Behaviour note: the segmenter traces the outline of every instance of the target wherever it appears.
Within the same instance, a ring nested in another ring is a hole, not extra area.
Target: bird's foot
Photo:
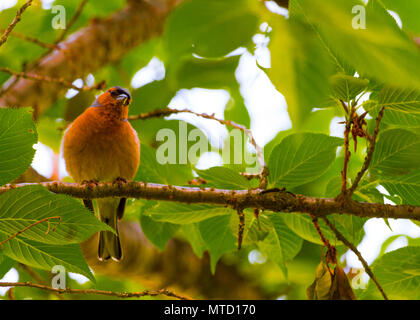
[[[99,184],[99,181],[97,180],[83,180],[81,184],[86,186],[91,189]]]
[[[112,183],[113,185],[116,184],[120,187],[121,187],[127,183],[127,180],[121,177],[119,177],[115,179]]]

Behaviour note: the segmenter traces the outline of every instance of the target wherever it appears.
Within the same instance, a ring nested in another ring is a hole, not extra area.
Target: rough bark
[[[189,203],[205,203],[215,205],[227,206],[237,209],[252,208],[277,212],[311,213],[317,217],[323,217],[330,214],[338,213],[370,218],[387,218],[420,220],[420,206],[396,205],[360,202],[345,198],[338,199],[309,197],[290,193],[286,191],[276,189],[270,190],[257,189],[247,190],[228,190],[209,188],[186,187],[138,182],[129,182],[124,184],[108,183],[100,183],[95,186],[72,183],[55,182],[38,183],[52,192],[66,194],[76,198],[87,199],[110,197],[117,197],[138,198]],[[32,184],[19,184],[17,185],[8,185],[0,188],[0,194],[13,188],[22,187]]]

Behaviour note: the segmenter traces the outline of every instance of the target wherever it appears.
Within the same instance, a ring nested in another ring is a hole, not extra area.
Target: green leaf
[[[250,181],[237,172],[233,170],[226,167],[217,167],[212,167],[206,170],[201,170],[195,169],[198,175],[207,181],[206,186],[219,188],[224,189],[248,189],[252,187]]]
[[[33,146],[37,141],[36,129],[32,117],[31,108],[24,108],[14,109],[0,108],[0,185],[10,182],[17,178],[27,170],[31,163],[35,153]]]
[[[406,127],[420,127],[420,91],[409,89],[404,90],[390,87],[386,87],[382,88],[378,95],[376,103],[368,104],[366,109],[375,117],[381,107],[386,107],[382,121],[389,124]]]
[[[6,242],[1,249],[6,255],[15,260],[29,266],[49,271],[51,271],[53,266],[60,265],[64,266],[67,272],[73,272],[81,274],[89,278],[90,280],[95,281],[94,277],[89,268],[82,254],[80,245],[76,244],[62,245],[50,245],[28,240],[25,238],[18,236]]]
[[[258,246],[262,253],[268,257],[280,267],[285,277],[287,278],[288,272],[287,274],[286,262],[291,261],[299,252],[303,243],[303,239],[294,233],[284,222],[280,214],[270,214],[269,218],[272,224],[273,229],[264,240],[258,243]]]
[[[260,213],[258,218],[255,217],[254,212],[248,209],[249,210],[244,210],[245,218],[245,228],[243,236],[243,245],[251,245],[264,240],[268,235],[270,233],[274,232],[272,223],[268,216],[264,214]],[[234,229],[232,227],[232,220],[231,223],[232,232],[235,230],[237,233],[238,225],[238,218],[234,217]]]
[[[313,224],[311,217],[305,214],[287,213],[281,213],[284,223],[296,234],[302,238],[313,243],[323,245],[319,235],[316,230]],[[325,224],[321,219],[318,222],[321,228],[321,230],[324,236],[331,241],[335,239],[335,236]]]
[[[230,216],[225,215],[215,217],[202,221],[198,224],[199,228],[202,238],[206,245],[208,249],[210,255],[211,261],[211,270],[214,275],[216,265],[218,260],[224,253],[232,251],[236,249],[236,239],[233,235],[230,228]]]
[[[238,66],[240,55],[233,56],[215,60],[194,58],[183,61],[177,69],[169,69],[168,74],[172,88],[184,88],[189,89],[198,87],[212,89],[218,89],[228,87],[239,87],[235,75],[235,71]],[[172,70],[176,71],[173,74]]]
[[[327,49],[334,57],[338,57],[346,63],[356,68],[359,74],[383,82],[402,87],[413,87],[420,88],[420,52],[412,39],[399,29],[395,21],[378,0],[371,0],[365,7],[366,28],[357,28],[360,24],[358,20],[361,12],[353,13],[352,9],[357,5],[364,7],[363,2],[358,0],[344,0],[340,1],[330,0],[325,0],[320,7],[316,1],[306,0],[296,0],[295,7],[296,11],[315,27]]]
[[[147,112],[152,110],[161,109],[167,107],[174,96],[176,92],[170,87],[167,79],[158,81],[154,81],[143,86],[137,89],[132,92],[133,101],[130,107],[129,111],[131,115],[136,115]],[[138,120],[134,122],[133,121],[133,125],[139,122],[139,125],[142,125],[144,121]]]
[[[162,251],[164,250],[168,241],[175,233],[179,229],[179,225],[171,224],[173,223],[159,222],[154,220],[148,216],[144,215],[140,215],[140,222],[142,230],[148,239]]]
[[[324,100],[329,94],[330,90],[328,85],[328,80],[333,71],[333,65],[326,52],[322,46],[313,30],[309,27],[286,19],[281,19],[277,14],[268,22],[273,29],[271,40],[269,46],[271,54],[271,68],[267,70],[268,75],[278,90],[285,96],[288,108],[288,112],[292,120],[293,126],[301,127],[313,108],[318,108],[324,104]]]
[[[189,180],[193,179],[192,169],[190,165],[176,164],[160,164],[156,159],[156,151],[152,148],[142,143],[141,148],[141,164],[135,177],[135,181],[141,181],[153,183],[169,184],[178,185],[182,185],[186,184]]]
[[[385,254],[373,264],[372,268],[376,278],[390,299],[420,299],[420,247],[416,246],[411,247],[405,247]],[[377,289],[375,285],[370,280],[367,291],[376,294]]]
[[[330,78],[331,86],[332,86],[333,94],[336,98],[344,101],[349,102],[354,99],[367,88],[369,82],[368,80],[354,77],[339,73],[335,75]]]
[[[190,244],[195,254],[200,258],[202,258],[204,251],[208,249],[202,237],[200,232],[198,223],[193,223],[195,224],[187,224],[181,225],[181,230],[183,234]]]
[[[321,134],[307,133],[291,134],[286,137],[275,147],[271,153],[268,165],[270,173],[268,177],[271,186],[283,186],[287,188],[298,186],[314,180],[323,174],[333,162],[336,157],[336,148],[343,143],[343,139]]]
[[[153,220],[158,221],[162,221],[177,224],[187,224],[199,222],[215,216],[227,215],[231,214],[234,210],[228,208],[202,204],[196,204],[192,205],[179,203],[164,202],[160,202],[157,206],[145,210],[144,214],[150,216]]]
[[[382,0],[382,4],[383,3],[387,9],[391,10],[397,13],[401,19],[402,23],[402,29],[408,31],[412,32],[416,34],[420,34],[420,22],[418,18],[418,12],[420,12],[420,2],[416,0],[406,0],[402,1],[390,0]]]
[[[56,153],[59,154],[61,145],[62,133],[58,130],[63,127],[64,123],[55,120],[55,119],[45,116],[43,116],[38,120],[37,125],[37,130],[39,138],[39,142],[40,142],[49,147]]]
[[[370,169],[381,176],[404,174],[408,173],[413,170],[418,168],[418,160],[420,157],[420,137],[413,132],[401,129],[390,129],[385,131],[380,132],[373,156],[370,165]]]
[[[43,243],[57,245],[62,244],[79,243],[85,240],[94,233],[101,230],[106,230],[113,231],[110,227],[100,221],[77,200],[65,195],[56,195],[50,192],[42,186],[25,186],[8,191],[0,196],[0,236],[3,240],[45,218],[59,216],[61,220],[55,218],[43,223],[36,224],[20,234],[16,237]]]
[[[336,214],[328,216],[329,221],[335,226],[340,233],[344,235],[344,237],[356,246],[361,242],[365,234],[364,229],[364,225],[367,220],[366,218],[362,218],[351,215],[345,215]]]
[[[12,259],[11,259],[5,255],[0,251],[0,279],[2,279],[10,270],[12,268],[16,265],[16,261],[15,261]]]
[[[169,60],[176,61],[185,56],[190,56],[194,53],[200,56],[207,57],[220,57],[225,55],[239,47],[246,46],[251,42],[253,36],[257,30],[258,19],[254,11],[257,4],[253,1],[249,0],[233,0],[229,1],[219,0],[196,0],[192,1],[187,1],[174,10],[168,19],[163,37],[163,45]]]
[[[158,154],[157,160],[159,159],[160,163],[166,163],[170,165],[169,167],[173,171],[178,168],[174,164],[184,165],[196,163],[202,154],[211,150],[211,147],[205,134],[198,128],[182,120],[166,120],[162,118],[152,118],[145,121],[133,121],[132,124],[136,130],[141,142],[154,148]]]
[[[420,205],[420,170],[417,170],[405,175],[383,178],[379,179],[379,183],[384,186],[387,191],[392,195],[396,195],[401,197],[403,201],[403,204],[416,205]]]

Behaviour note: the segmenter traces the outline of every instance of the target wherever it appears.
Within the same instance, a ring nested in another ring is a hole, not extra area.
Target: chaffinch
[[[109,89],[98,97],[95,102],[73,121],[64,134],[62,145],[66,168],[71,177],[78,183],[95,182],[104,182],[125,181],[133,179],[137,171],[140,161],[140,143],[136,132],[127,120],[129,105],[132,99],[130,94],[126,89],[116,86]],[[102,261],[111,258],[118,261],[122,256],[121,244],[118,234],[118,220],[122,218],[127,198],[105,198],[97,200],[98,213],[99,219],[114,229],[118,235],[108,231],[101,231],[99,236],[98,257]],[[83,200],[86,207],[93,211],[92,200]]]

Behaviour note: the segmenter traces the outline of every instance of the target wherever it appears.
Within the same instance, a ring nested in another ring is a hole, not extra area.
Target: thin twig
[[[33,0],[28,0],[23,6],[19,8],[17,12],[15,17],[4,32],[1,38],[0,39],[0,46],[1,46],[6,42],[9,35],[16,25],[21,19],[21,17],[24,11],[32,4]]]
[[[37,81],[53,83],[56,83],[68,88],[70,88],[78,91],[82,91],[99,90],[104,88],[105,82],[103,81],[99,83],[92,86],[88,86],[78,87],[74,85],[70,82],[61,78],[55,78],[47,76],[23,72],[17,72],[4,67],[0,67],[0,72],[4,72],[14,76],[18,78],[22,78]]]
[[[257,174],[260,179],[260,188],[265,189],[267,185],[267,177],[269,172],[264,159],[264,155],[263,151],[256,142],[252,134],[252,131],[244,126],[236,123],[230,120],[225,120],[216,118],[214,114],[210,115],[205,113],[199,113],[186,109],[179,109],[165,108],[155,110],[145,113],[134,116],[129,116],[127,120],[143,120],[151,118],[166,116],[173,114],[184,113],[188,113],[207,119],[215,120],[221,124],[235,128],[242,131],[247,135],[250,142],[254,147],[256,151],[259,165],[260,163],[261,171]]]
[[[72,289],[68,288],[64,289],[50,287],[45,285],[37,284],[30,282],[0,282],[0,287],[31,287],[40,289],[61,294],[93,294],[111,296],[122,298],[140,297],[149,296],[153,296],[164,295],[170,297],[176,298],[182,300],[190,300],[189,298],[179,295],[171,291],[165,289],[155,290],[147,290],[139,292],[118,292],[102,290],[88,289]]]
[[[40,45],[46,46],[49,50],[47,51],[29,65],[26,67],[33,68],[39,65],[39,63],[42,59],[48,55],[54,50],[58,48],[59,49],[58,43],[62,41],[66,35],[68,31],[78,18],[80,15],[83,8],[87,1],[88,0],[83,0],[79,5],[75,13],[68,24],[66,29],[64,29],[60,36],[56,40],[52,45],[34,41],[27,37],[26,41],[31,41]],[[26,78],[24,77],[20,77],[16,76],[13,82],[6,88],[2,88],[0,91],[0,98],[4,95],[15,86],[20,78]],[[96,86],[88,87],[84,87],[83,91],[94,90],[98,90],[103,89],[104,85],[103,81]],[[79,89],[72,87],[76,90],[81,91],[81,89]],[[23,71],[25,71],[25,67]],[[65,85],[68,87],[70,86]]]
[[[349,249],[355,253],[359,260],[362,264],[366,272],[370,277],[375,284],[385,300],[389,300],[383,289],[380,285],[373,273],[371,269],[366,261],[358,250],[351,242],[347,240],[341,232],[337,230],[335,226],[325,217],[322,217],[322,218],[326,224],[333,232],[337,238],[339,240],[345,244]]]
[[[336,252],[335,247],[332,246],[329,241],[323,234],[321,230],[320,226],[318,222],[318,218],[313,214],[310,214],[314,226],[320,238],[324,245],[327,249],[327,253],[326,255],[328,264],[329,263],[337,264],[336,256]]]
[[[351,187],[348,191],[348,195],[351,196],[358,186],[358,185],[369,166],[374,152],[376,141],[379,130],[380,123],[382,119],[384,112],[384,107],[382,107],[379,112],[377,117],[373,134],[369,139],[370,142],[368,151],[361,169],[357,175]]]
[[[28,266],[24,264],[20,263],[19,262],[19,266],[33,279],[36,280],[39,284],[46,285],[47,285],[47,282],[43,279],[42,279],[40,275]],[[56,292],[53,292],[53,294],[57,296],[59,300],[65,300],[65,298],[63,296]]]
[[[40,220],[20,230],[8,238],[0,242],[0,246],[11,240],[20,234],[37,225],[41,223],[46,222],[48,223],[48,229],[46,233],[47,234],[49,233],[50,227],[49,220],[54,219],[59,219],[59,221],[57,225],[60,224],[61,220],[61,217],[59,216],[51,216],[53,217],[48,217]],[[54,231],[56,227],[56,226],[51,230]]]
[[[84,7],[87,2],[87,0],[82,0],[77,8],[75,13],[67,24],[66,27],[57,39],[56,38],[55,44],[57,44],[63,40],[68,32],[79,17]]]
[[[55,44],[52,44],[43,42],[38,39],[34,37],[28,36],[24,34],[16,32],[11,32],[9,36],[15,37],[35,44],[44,48],[51,49],[56,49],[59,47]]]

